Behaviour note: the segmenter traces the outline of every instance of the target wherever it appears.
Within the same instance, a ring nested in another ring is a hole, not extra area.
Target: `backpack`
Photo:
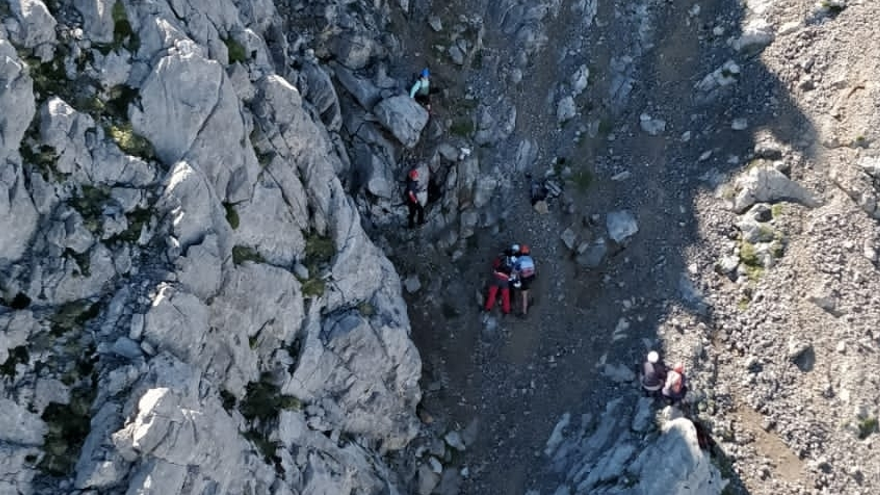
[[[682,379],[682,375],[675,371],[672,371],[668,374],[665,385],[665,388],[671,391],[676,394],[679,394],[682,390],[683,381]]]
[[[521,277],[526,278],[535,275],[536,270],[534,262],[530,256],[525,255],[520,257],[518,265],[518,270]]]

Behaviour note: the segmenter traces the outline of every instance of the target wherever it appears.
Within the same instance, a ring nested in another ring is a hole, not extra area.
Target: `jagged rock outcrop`
[[[5,441],[0,490],[26,494],[98,489],[104,493],[398,493],[399,479],[379,460],[379,451],[403,448],[418,432],[420,358],[409,338],[409,323],[396,270],[360,227],[360,216],[338,177],[350,166],[338,142],[340,114],[335,91],[318,65],[304,65],[303,74],[273,65],[270,53],[287,53],[273,4],[261,2],[241,11],[234,2],[143,3],[103,0],[44,3],[34,0],[14,3],[16,16],[0,29],[0,72],[8,83],[0,89],[2,185],[0,205],[0,363],[3,369]],[[358,69],[381,49],[340,42],[330,46],[349,69]],[[406,128],[400,116],[390,115],[385,123],[391,129]],[[308,100],[295,84],[308,82]]]
[[[726,485],[707,452],[700,448],[694,423],[680,415],[680,411],[668,407],[662,411],[655,411],[652,399],[641,399],[632,407],[619,398],[609,402],[601,419],[586,415],[573,425],[569,413],[563,416],[554,430],[544,451],[555,471],[565,474],[566,483],[559,486],[556,493],[579,494],[618,494],[637,495],[655,493],[659,485],[665,493],[683,495],[698,495],[720,494]],[[659,428],[651,422],[653,417]]]

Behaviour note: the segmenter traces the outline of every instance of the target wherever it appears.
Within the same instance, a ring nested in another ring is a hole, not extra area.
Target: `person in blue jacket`
[[[430,73],[428,68],[424,68],[421,72],[419,77],[412,86],[409,93],[411,98],[413,98],[430,112],[431,108],[430,97],[430,81],[429,79]]]
[[[521,244],[515,258],[514,269],[516,284],[516,288],[520,291],[522,303],[520,316],[524,317],[528,314],[529,296],[529,291],[532,283],[536,276],[536,267],[535,262],[531,255],[529,245]]]

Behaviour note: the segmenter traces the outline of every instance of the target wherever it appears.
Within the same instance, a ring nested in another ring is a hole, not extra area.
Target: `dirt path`
[[[701,107],[692,102],[693,84],[720,65],[725,46],[700,43],[706,29],[670,21],[688,15],[683,5],[658,6],[653,20],[679,27],[654,34],[644,56],[637,61],[638,82],[624,107],[617,109],[607,95],[613,77],[607,66],[619,47],[613,35],[620,34],[623,45],[644,43],[613,29],[627,29],[609,2],[599,2],[597,23],[607,27],[585,34],[579,20],[568,15],[572,2],[561,2],[559,16],[546,22],[547,42],[543,51],[535,55],[519,86],[496,80],[510,71],[518,51],[517,43],[490,23],[499,15],[478,2],[448,2],[442,7],[445,17],[457,12],[482,13],[488,24],[484,47],[489,61],[482,70],[439,69],[446,81],[479,89],[482,102],[508,97],[517,108],[517,127],[506,144],[481,151],[485,171],[493,165],[509,168],[518,141],[531,138],[540,148],[535,173],[542,174],[553,157],[564,156],[574,173],[589,173],[593,180],[585,191],[568,184],[576,213],[568,214],[557,203],[549,215],[537,215],[528,203],[526,178],[511,171],[512,191],[504,200],[507,217],[499,234],[480,232],[468,242],[466,254],[451,267],[445,255],[428,254],[417,241],[398,252],[394,261],[403,271],[438,280],[442,300],[420,297],[409,299],[415,339],[425,362],[425,409],[452,427],[478,424],[476,444],[465,452],[460,464],[470,471],[462,489],[463,494],[523,494],[529,489],[554,490],[561,480],[546,471],[540,453],[556,421],[564,412],[601,414],[607,398],[623,396],[633,400],[639,395],[635,385],[618,385],[603,378],[597,365],[603,361],[634,367],[648,345],[658,346],[658,328],[673,308],[694,308],[680,296],[681,279],[691,267],[688,252],[702,245],[692,207],[698,192],[709,186],[701,179],[709,170],[722,175],[739,164],[729,156],[744,155],[753,144],[746,134],[733,134],[726,119],[746,110],[759,119],[767,116],[762,97],[735,109],[729,105]],[[534,292],[539,301],[526,320],[501,318],[497,335],[485,329],[475,293],[482,290],[491,258],[510,242],[528,242],[537,260],[540,274]],[[596,231],[603,231],[606,212],[626,208],[637,215],[640,230],[635,241],[596,270],[580,269],[558,237],[569,225],[580,231],[586,217],[601,215]],[[560,81],[567,81],[581,63],[588,63],[594,72],[580,121],[601,120],[609,129],[594,138],[575,140],[576,125],[560,126],[556,123],[554,89]],[[646,108],[667,119],[667,137],[692,131],[692,141],[647,136],[638,129],[639,114]],[[736,1],[716,0],[702,3],[703,10],[735,26],[740,21]],[[775,83],[756,60],[743,66],[750,85],[735,90],[746,94]],[[614,182],[609,177],[624,169],[633,175],[628,181]],[[583,49],[578,57],[563,56],[565,46]],[[417,53],[428,53],[431,40],[409,39],[410,43],[428,43]],[[623,317],[629,329],[612,335]],[[704,162],[698,158],[708,149],[715,155]],[[452,99],[461,95],[451,87]]]

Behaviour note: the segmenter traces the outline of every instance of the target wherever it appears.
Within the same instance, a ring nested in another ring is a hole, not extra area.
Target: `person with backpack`
[[[678,362],[668,374],[664,385],[662,389],[662,393],[668,405],[675,405],[681,402],[685,397],[687,390],[686,378],[684,374],[684,365]]]
[[[424,68],[417,79],[412,86],[409,92],[411,98],[413,98],[420,104],[425,107],[428,112],[431,112],[430,93],[430,81],[429,79],[430,73],[428,68]]]
[[[513,267],[515,262],[512,249],[509,249],[497,256],[493,262],[492,269],[492,276],[489,283],[489,290],[484,309],[487,312],[491,311],[500,292],[502,303],[502,310],[505,315],[509,314],[511,310],[510,296]],[[518,250],[519,246],[514,245]]]
[[[661,359],[658,352],[654,351],[650,351],[647,356],[645,361],[642,366],[642,372],[640,381],[646,396],[653,396],[664,387],[667,375],[667,370],[665,365]]]
[[[419,225],[425,224],[425,212],[424,207],[427,200],[427,188],[422,186],[420,182],[420,175],[417,169],[413,168],[408,174],[405,190],[405,194],[404,200],[408,208],[408,228],[413,229],[417,220]]]
[[[516,286],[521,294],[522,304],[522,312],[518,315],[526,318],[528,311],[530,285],[536,276],[536,267],[535,262],[531,255],[529,246],[523,243],[519,248],[516,254],[516,260],[513,265],[514,277],[516,281]]]

